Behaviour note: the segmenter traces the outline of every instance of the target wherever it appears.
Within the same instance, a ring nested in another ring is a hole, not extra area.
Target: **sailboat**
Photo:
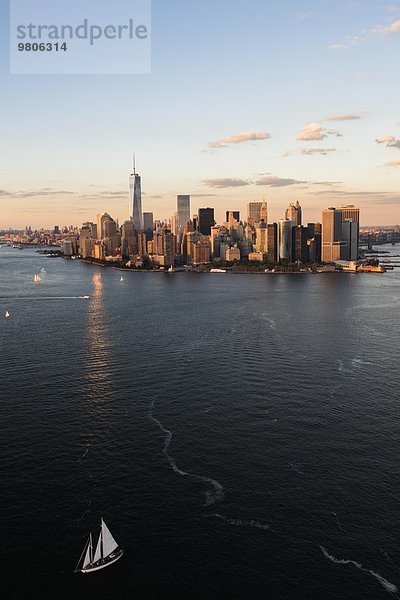
[[[5,317],[6,318],[10,318],[10,313],[7,311],[6,310]]]
[[[123,555],[123,551],[118,545],[102,518],[101,519],[101,529],[97,543],[96,549],[93,555],[92,533],[91,532],[75,571],[76,572],[80,571],[85,574],[100,570],[111,565],[119,559]],[[83,563],[82,560],[83,555],[84,556]]]
[[[121,276],[120,279],[121,282],[125,281],[124,280],[123,276]]]
[[[34,283],[40,283],[41,281],[41,277],[37,274],[35,274],[34,279]]]

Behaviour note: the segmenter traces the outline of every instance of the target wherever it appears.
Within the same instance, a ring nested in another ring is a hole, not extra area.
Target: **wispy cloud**
[[[306,181],[301,181],[290,178],[282,178],[270,175],[272,176],[267,176],[263,177],[255,182],[258,186],[281,187],[307,183]]]
[[[210,193],[195,193],[190,195],[192,196],[190,197],[203,198],[214,197],[218,197],[218,194]]]
[[[389,135],[385,135],[377,138],[376,141],[379,144],[385,144],[386,146],[387,147],[400,149],[400,139],[396,139],[395,136]]]
[[[303,155],[328,155],[328,153],[337,151],[336,150],[336,148],[299,148],[299,153]]]
[[[317,182],[313,182],[312,185],[321,186],[329,186],[327,187],[334,186],[339,186],[343,184],[343,182],[341,181],[315,181]]]
[[[391,197],[394,195],[392,192],[380,191],[353,190],[335,189],[330,190],[308,192],[317,196],[325,196],[339,199],[347,197],[357,198],[361,201],[367,198],[384,201],[383,200]]]
[[[109,198],[116,197],[126,197],[128,194],[128,192],[124,190],[120,191],[104,191],[100,192],[100,196],[105,197],[111,197]]]
[[[372,36],[377,35],[388,36],[400,33],[400,19],[397,19],[386,25],[380,25],[373,27],[364,29],[360,35],[351,35],[346,36],[343,42],[329,45],[327,49],[340,50],[346,50],[360,45]],[[391,12],[398,10],[396,6],[391,6]]]
[[[398,33],[400,33],[400,19],[399,19],[386,26],[380,26],[370,31],[373,33],[378,33],[382,35],[390,35]]]
[[[347,44],[340,43],[336,44],[332,44],[327,46],[328,49],[337,50],[347,50],[351,47]]]
[[[387,144],[387,147],[400,149],[400,139],[394,139],[393,141]]]
[[[363,205],[396,205],[400,204],[400,194],[386,191],[345,190],[341,189],[341,190],[334,189],[330,190],[307,192],[313,195],[331,199],[334,202],[343,202],[347,198],[351,198]]]
[[[271,135],[267,132],[242,132],[242,133],[235,135],[225,137],[213,142],[209,142],[208,148],[213,149],[223,148],[231,145],[235,145],[250,142],[266,140],[270,139]]]
[[[324,120],[329,121],[346,121],[357,120],[362,118],[360,115],[356,114],[339,114],[335,115],[331,115]]]
[[[202,185],[213,188],[220,188],[241,187],[250,185],[249,182],[242,179],[234,178],[218,178],[216,179],[208,179],[201,181]]]
[[[80,194],[79,197],[80,200],[90,201],[109,200],[107,201],[126,200],[129,194],[125,191],[99,191],[98,193],[94,192],[90,194]]]
[[[345,42],[328,45],[328,49],[339,50],[343,50],[358,46],[365,41],[367,31],[363,31],[361,35],[349,35],[345,36]]]
[[[341,136],[340,132],[334,131],[330,131],[322,127],[318,122],[313,122],[303,127],[303,128],[297,136],[296,139],[300,141],[318,141],[322,140],[326,138],[330,135]]]
[[[393,159],[395,160],[391,160],[386,163],[385,162],[385,166],[392,167],[400,167],[400,159]]]
[[[49,188],[43,188],[39,190],[22,191],[10,192],[4,190],[0,190],[0,197],[10,197],[19,199],[30,198],[51,196],[62,195],[72,195],[75,193],[71,191],[61,190],[52,190]]]

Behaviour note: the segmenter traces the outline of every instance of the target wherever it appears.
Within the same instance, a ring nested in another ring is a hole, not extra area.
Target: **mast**
[[[93,559],[93,563],[95,563],[101,558],[103,558],[102,547],[102,531],[100,531],[100,532],[96,548],[95,554]]]
[[[75,573],[80,571],[90,564],[91,564],[92,560],[92,538],[91,534],[90,534],[88,539],[83,550],[77,565],[75,569]],[[85,557],[82,564],[81,565],[82,559],[84,553]]]

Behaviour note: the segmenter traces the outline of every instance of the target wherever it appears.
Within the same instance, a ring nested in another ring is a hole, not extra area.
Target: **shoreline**
[[[201,275],[207,274],[214,275],[302,275],[341,274],[348,274],[353,275],[362,273],[373,274],[385,274],[385,272],[352,271],[340,270],[322,270],[300,271],[248,271],[234,271],[218,272],[190,270],[184,271],[175,271],[171,272],[167,270],[153,269],[134,269],[121,267],[105,264],[92,262],[84,259],[79,259],[80,262],[94,267],[109,268],[119,271],[135,273],[148,273],[166,274],[168,275],[182,273],[193,273]]]

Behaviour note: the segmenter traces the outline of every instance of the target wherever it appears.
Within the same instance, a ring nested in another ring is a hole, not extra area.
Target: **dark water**
[[[1,587],[6,598],[101,599],[375,599],[395,597],[400,586],[400,430],[399,385],[400,271],[381,274],[270,275],[126,274],[123,283],[117,270],[92,267],[75,261],[45,258],[33,250],[0,249],[0,369],[1,463]],[[88,576],[73,573],[89,532],[97,529],[102,515],[126,554],[111,568]],[[42,284],[33,285],[34,273],[42,274]]]

